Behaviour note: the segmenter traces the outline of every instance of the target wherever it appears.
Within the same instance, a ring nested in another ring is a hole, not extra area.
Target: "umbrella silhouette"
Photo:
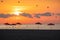
[[[20,23],[15,23],[20,25],[22,24]]]
[[[11,25],[8,23],[3,23],[6,25]]]
[[[13,25],[17,25],[15,24],[10,24]]]
[[[43,23],[38,22],[34,24],[40,24],[41,25]]]
[[[50,23],[47,25],[54,25],[56,24]]]

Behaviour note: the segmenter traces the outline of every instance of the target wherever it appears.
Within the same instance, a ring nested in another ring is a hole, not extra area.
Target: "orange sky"
[[[18,8],[19,12],[24,12],[29,13],[33,15],[35,13],[43,13],[47,12],[56,13],[54,14],[59,13],[60,13],[60,0],[3,0],[3,2],[0,2],[0,15],[1,13],[4,14],[13,14]],[[49,22],[60,23],[60,22],[59,19],[60,21],[59,17],[60,19],[59,15],[57,19],[56,20],[55,16],[47,17],[43,16],[45,17],[37,18],[29,18],[21,16],[12,16],[14,17],[6,18],[0,18],[0,23],[6,23],[4,22],[13,23],[19,22],[22,23],[33,23],[37,22],[48,23]],[[20,1],[20,3],[17,2]],[[47,8],[48,7],[50,8]],[[26,20],[27,20],[27,21],[26,22]]]

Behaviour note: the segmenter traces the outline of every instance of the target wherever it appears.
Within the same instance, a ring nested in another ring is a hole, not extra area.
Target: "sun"
[[[27,11],[27,7],[25,6],[12,6],[12,9],[10,14],[19,15],[25,12],[26,9]]]
[[[23,13],[24,12],[21,12],[22,9],[18,7],[15,7],[13,11],[14,16],[15,15],[19,15]]]
[[[14,15],[19,15],[23,13],[23,12],[16,11],[15,10]]]
[[[18,15],[19,15],[19,12],[18,11],[13,14]]]

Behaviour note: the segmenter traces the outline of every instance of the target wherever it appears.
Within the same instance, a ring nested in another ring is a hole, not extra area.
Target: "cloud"
[[[12,16],[13,15],[7,14],[0,14],[0,18],[7,18]]]
[[[2,14],[1,12],[0,17],[1,18],[7,18],[12,16],[16,16],[17,15],[9,14]],[[19,15],[26,17],[33,18],[31,14],[25,13],[23,13]]]
[[[58,16],[60,16],[60,13],[55,14]]]
[[[49,12],[45,12],[47,13],[42,14],[42,16],[51,16],[53,15]]]
[[[40,18],[41,14],[35,14],[34,17],[39,18]]]
[[[34,17],[39,18],[42,16],[51,16],[53,15],[49,12],[47,12],[42,14],[38,13],[34,14]],[[0,14],[0,18],[7,18],[15,15],[11,14]],[[31,14],[27,13],[23,13],[19,15],[30,18],[33,18]],[[59,13],[58,15],[60,15]]]
[[[25,13],[21,14],[19,14],[26,17],[33,18],[31,14]]]
[[[39,18],[41,17],[39,16],[51,16],[53,15],[49,12],[48,12],[41,14],[39,13],[35,14],[34,17]]]

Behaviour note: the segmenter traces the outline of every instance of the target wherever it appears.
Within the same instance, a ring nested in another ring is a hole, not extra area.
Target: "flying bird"
[[[46,7],[49,8],[49,6]]]
[[[17,2],[20,3],[20,1]]]
[[[0,1],[2,4],[3,0],[2,0]]]
[[[38,7],[38,5],[35,6]]]

